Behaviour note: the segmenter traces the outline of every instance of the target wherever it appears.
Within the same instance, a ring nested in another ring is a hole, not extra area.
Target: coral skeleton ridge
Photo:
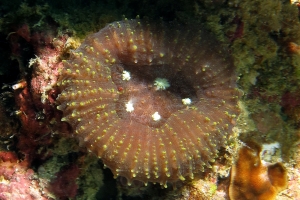
[[[57,85],[62,92],[57,99],[59,103],[58,109],[63,111],[63,120],[68,122],[74,130],[74,136],[80,140],[88,149],[96,154],[113,173],[115,177],[120,176],[127,178],[129,184],[134,180],[145,182],[156,182],[166,186],[166,182],[174,182],[178,180],[184,180],[188,177],[193,178],[195,173],[202,171],[211,166],[218,154],[218,149],[226,145],[227,138],[231,135],[234,122],[239,111],[237,105],[239,93],[236,87],[236,77],[231,58],[226,50],[211,36],[205,30],[197,29],[188,30],[180,25],[162,23],[151,24],[144,20],[126,20],[110,24],[98,32],[88,37],[74,53],[68,61],[64,61],[64,66]],[[209,67],[203,67],[210,63]]]

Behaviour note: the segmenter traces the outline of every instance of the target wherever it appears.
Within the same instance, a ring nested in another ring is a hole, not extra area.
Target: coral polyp
[[[170,88],[170,85],[167,79],[161,78],[156,78],[154,81],[154,85],[156,86],[157,90],[164,90],[168,88],[169,86]]]
[[[75,136],[91,151],[98,155],[106,166],[117,176],[126,177],[129,183],[135,180],[146,182],[157,182],[166,186],[166,182],[174,182],[178,180],[183,180],[187,177],[193,178],[195,173],[202,171],[211,166],[218,154],[218,149],[226,145],[226,141],[232,132],[234,120],[238,113],[237,102],[239,94],[236,88],[236,77],[232,61],[226,49],[207,32],[202,29],[189,29],[179,25],[163,23],[151,24],[144,20],[126,20],[110,24],[98,32],[88,37],[82,44],[71,56],[70,60],[64,62],[64,66],[57,85],[62,92],[57,99],[59,103],[58,109],[63,111],[63,121],[67,121],[72,126]]]

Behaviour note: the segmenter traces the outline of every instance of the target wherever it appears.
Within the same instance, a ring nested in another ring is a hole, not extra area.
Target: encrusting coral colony
[[[231,168],[231,177],[229,190],[229,194],[230,198],[234,200],[243,199],[257,199],[261,200],[268,199],[275,199],[277,193],[283,190],[287,187],[287,175],[285,167],[280,163],[273,164],[273,165],[262,162],[260,157],[261,147],[257,144],[252,142],[242,147],[239,152],[237,163]]]
[[[300,175],[299,139],[300,115],[300,66],[300,28],[299,17],[300,3],[296,1],[260,0],[182,0],[106,1],[54,0],[41,5],[41,1],[2,1],[0,7],[0,200],[73,199],[98,199],[231,200],[276,200],[300,199],[299,185]]]

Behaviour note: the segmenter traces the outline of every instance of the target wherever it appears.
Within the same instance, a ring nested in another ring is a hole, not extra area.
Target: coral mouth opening
[[[117,64],[111,68],[111,76],[120,93],[118,101],[116,103],[116,107],[117,113],[120,118],[130,120],[152,127],[158,128],[162,126],[173,113],[187,108],[187,105],[183,104],[182,99],[192,99],[193,102],[197,100],[197,91],[183,73],[175,68],[171,65],[142,65],[138,66]],[[122,75],[125,72],[130,74],[130,80],[122,79]],[[160,83],[156,83],[156,81],[161,82],[162,85],[167,84],[168,87],[160,88]]]

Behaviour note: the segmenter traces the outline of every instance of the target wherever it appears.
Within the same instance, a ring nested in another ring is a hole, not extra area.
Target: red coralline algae
[[[54,104],[58,91],[53,88],[57,80],[58,72],[62,66],[60,57],[65,49],[65,47],[68,37],[65,35],[55,37],[55,44],[53,43],[56,28],[49,25],[48,29],[44,31],[32,31],[32,33],[25,31],[25,30],[28,25],[23,25],[26,37],[30,38],[27,45],[31,45],[34,50],[36,57],[29,60],[29,67],[32,68],[32,72],[31,77],[27,77],[23,71],[21,75],[24,79],[11,87],[15,90],[15,99],[16,103],[19,108],[17,112],[22,125],[18,139],[17,147],[20,152],[25,155],[25,160],[30,164],[33,159],[45,159],[49,156],[46,148],[52,144],[52,133],[59,129],[63,132],[67,132],[67,125],[60,122],[61,116],[61,112],[57,110]],[[40,147],[44,148],[44,151],[37,151]],[[19,30],[17,33],[21,34]]]
[[[282,95],[280,104],[282,107],[282,109],[283,113],[293,121],[297,127],[300,127],[300,96],[299,92],[287,92]]]
[[[286,93],[282,95],[280,104],[284,109],[289,110],[290,110],[298,106],[300,106],[300,94],[297,92],[286,92]]]
[[[13,56],[21,57],[21,44],[20,39],[22,38],[28,42],[30,41],[30,30],[28,24],[24,23],[26,24],[22,24],[15,28],[15,31],[9,33],[6,39],[9,40],[11,51]]]
[[[0,153],[0,162],[8,162],[8,161],[12,163],[17,162],[18,160],[18,158],[16,154],[12,152],[8,152],[2,151]]]
[[[226,146],[226,142],[231,133],[232,125],[238,113],[237,102],[239,94],[235,85],[236,77],[231,59],[226,49],[207,32],[201,29],[197,30],[173,24],[160,23],[152,24],[142,20],[127,20],[110,24],[98,32],[88,37],[72,55],[70,61],[64,61],[64,67],[57,85],[62,92],[56,100],[61,104],[57,107],[64,112],[63,121],[67,121],[73,127],[75,136],[91,151],[97,154],[103,161],[106,166],[111,169],[115,176],[122,176],[127,178],[129,184],[134,180],[149,182],[157,182],[165,186],[167,182],[183,180],[187,177],[193,178],[195,173],[202,171],[212,163],[217,156],[219,147]]]
[[[232,42],[237,39],[242,37],[244,33],[244,23],[240,18],[236,17],[235,17],[232,22],[232,24],[236,24],[237,27],[236,28],[235,32],[234,32],[230,34],[229,33],[229,38],[231,42]]]
[[[33,159],[37,159],[42,157],[46,158],[48,156],[43,154],[41,151],[36,151],[41,147],[45,148],[53,143],[52,142],[50,122],[53,118],[57,117],[57,121],[59,118],[54,112],[54,108],[49,105],[49,102],[42,104],[41,101],[34,101],[28,87],[21,90],[17,90],[15,93],[16,98],[16,102],[19,107],[19,117],[22,124],[18,138],[17,147],[20,152],[24,155],[24,159],[28,162],[29,166]],[[39,115],[38,111],[44,109],[46,116],[39,119]]]
[[[23,38],[28,42],[30,41],[30,30],[28,24],[22,24],[16,32],[16,34],[17,34]]]
[[[16,159],[16,155],[10,152],[0,152],[0,200],[7,200],[9,199],[14,200],[42,200],[51,199],[46,195],[49,194],[47,190],[43,190],[43,189],[39,184],[39,180],[35,178],[34,171],[24,166],[23,163]]]
[[[60,199],[66,199],[73,198],[76,196],[78,187],[76,180],[79,175],[79,173],[80,171],[78,166],[74,164],[75,165],[66,166],[62,169],[56,174],[56,178],[51,182],[49,190],[53,193]]]

